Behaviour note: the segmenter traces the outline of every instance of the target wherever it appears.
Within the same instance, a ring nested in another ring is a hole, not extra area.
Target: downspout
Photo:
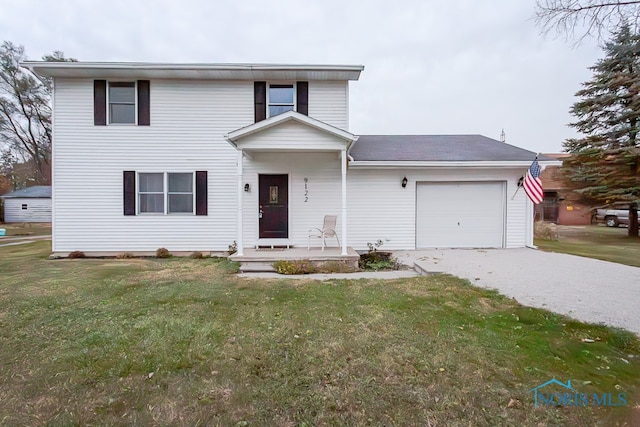
[[[243,150],[238,148],[237,153],[237,184],[238,204],[237,209],[238,213],[237,222],[237,256],[243,256],[243,196]]]
[[[341,179],[342,189],[342,216],[342,251],[341,255],[345,256],[348,254],[347,249],[347,181],[346,183],[347,175],[347,152],[345,148],[341,152],[341,173],[342,181]]]

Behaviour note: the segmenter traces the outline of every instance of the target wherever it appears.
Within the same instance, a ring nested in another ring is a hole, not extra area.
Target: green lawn
[[[6,237],[0,237],[0,245],[3,239],[7,239],[10,237],[35,236],[40,236],[51,235],[51,223],[23,223],[25,224],[14,223],[4,224],[0,223],[0,228],[6,229]]]
[[[627,228],[612,228],[595,225],[588,226],[558,226],[558,241],[535,239],[535,244],[544,251],[565,253],[609,261],[632,266],[640,267],[640,239],[627,237]]]
[[[367,280],[243,280],[232,274],[236,266],[223,259],[100,259],[48,260],[48,241],[0,249],[0,425],[215,425],[250,426],[383,425],[481,426],[486,425],[634,425],[640,388],[640,341],[629,332],[579,323],[545,311],[523,307],[509,299],[447,275],[389,281]],[[572,381],[573,387],[584,393],[626,393],[629,406],[614,408],[584,407],[534,407],[531,389],[552,378]]]

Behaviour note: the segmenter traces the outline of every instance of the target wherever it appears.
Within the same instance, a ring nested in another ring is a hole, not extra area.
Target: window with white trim
[[[194,200],[193,199],[193,173],[168,173],[168,190],[167,197],[168,213],[193,213]]]
[[[194,174],[190,172],[188,173],[138,173],[138,193],[139,213],[172,214],[194,214]]]
[[[109,82],[108,93],[108,111],[110,124],[136,124],[136,87],[135,82]]]
[[[295,86],[292,84],[270,84],[268,91],[268,116],[271,117],[281,114],[285,112],[295,110]]]
[[[164,173],[139,173],[138,183],[139,199],[139,209],[140,213],[164,213]]]

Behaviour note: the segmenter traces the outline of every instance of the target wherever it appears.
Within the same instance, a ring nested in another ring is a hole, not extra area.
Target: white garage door
[[[426,182],[417,184],[416,217],[416,248],[423,248],[441,247],[446,248],[503,248],[505,221],[505,182]]]

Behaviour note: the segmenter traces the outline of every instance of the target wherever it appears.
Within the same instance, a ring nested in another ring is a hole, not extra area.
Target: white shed
[[[4,219],[6,223],[21,222],[52,222],[52,209],[51,186],[34,186],[0,196],[0,198],[4,198],[5,203],[4,210]]]

